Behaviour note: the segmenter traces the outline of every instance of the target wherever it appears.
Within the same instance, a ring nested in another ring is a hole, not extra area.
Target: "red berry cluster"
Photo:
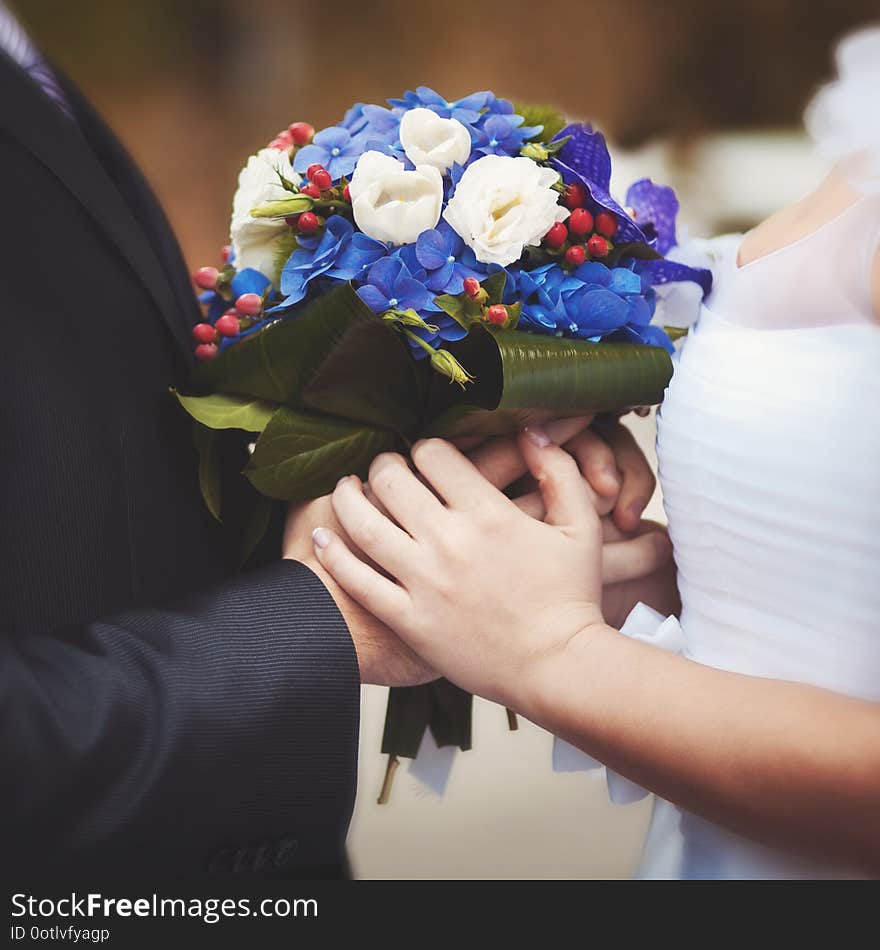
[[[497,326],[505,326],[510,318],[506,306],[501,304],[485,305],[487,295],[476,278],[468,276],[463,283],[463,289],[466,296],[473,301],[479,301],[482,305],[482,316],[487,322]]]
[[[299,187],[299,193],[308,196],[314,200],[340,198],[348,203],[352,202],[347,182],[339,192],[334,190],[332,177],[323,165],[315,163],[308,167],[306,173],[307,183]],[[313,212],[308,211],[285,219],[287,224],[299,233],[306,235],[315,233],[323,223],[322,219]]]
[[[218,354],[218,344],[222,338],[233,338],[252,325],[262,312],[263,300],[258,293],[247,293],[239,296],[233,307],[225,311],[215,322],[213,326],[205,321],[194,325],[192,332],[193,339],[196,344],[195,355],[198,360],[204,362],[214,359]],[[218,273],[216,268],[202,268],[193,275],[196,285],[205,289],[216,289]],[[204,282],[212,270],[215,275],[212,288],[204,288]]]
[[[586,207],[589,196],[582,184],[575,182],[567,185],[562,202],[572,211],[567,222],[556,222],[544,236],[543,244],[554,252],[564,250],[564,260],[570,266],[577,267],[589,259],[601,260],[607,257],[612,247],[611,240],[617,233],[618,223],[616,216],[608,211],[601,211],[594,216]]]

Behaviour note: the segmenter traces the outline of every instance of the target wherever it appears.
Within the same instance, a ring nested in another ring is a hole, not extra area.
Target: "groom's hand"
[[[342,537],[353,551],[363,557],[336,520],[329,495],[301,504],[291,505],[288,511],[283,544],[283,557],[300,561],[310,568],[321,580],[334,600],[350,632],[357,656],[362,683],[387,686],[413,686],[436,679],[437,675],[402,641],[383,623],[368,612],[344,592],[315,557],[311,534],[318,526],[329,526]]]

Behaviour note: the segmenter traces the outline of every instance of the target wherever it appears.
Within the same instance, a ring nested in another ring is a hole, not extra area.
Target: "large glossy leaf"
[[[348,472],[365,476],[372,460],[383,451],[401,447],[399,437],[391,430],[377,428],[324,416],[311,415],[281,406],[263,431],[244,473],[257,490],[268,497],[288,501],[299,501],[314,498],[331,491],[340,477]]]
[[[504,330],[488,330],[478,327],[452,349],[461,363],[477,378],[458,401],[452,401],[435,388],[433,393],[438,410],[426,431],[431,435],[496,435],[539,419],[621,409],[660,402],[673,370],[669,355],[662,348],[627,344],[597,343]]]
[[[195,374],[195,384],[201,390],[232,393],[302,409],[307,409],[411,433],[421,417],[426,386],[426,367],[414,361],[400,335],[362,303],[350,284],[342,284],[306,305],[300,314],[269,324],[258,333],[226,349],[218,358],[200,367]]]
[[[173,391],[176,397],[184,408],[198,423],[211,429],[225,429],[234,428],[257,433],[263,430],[278,407],[277,404],[238,395],[222,393],[216,393],[204,396],[189,396]]]
[[[199,457],[199,484],[201,493],[208,509],[217,521],[221,521],[221,494],[222,473],[219,457],[216,432],[198,423],[194,424],[194,441]]]

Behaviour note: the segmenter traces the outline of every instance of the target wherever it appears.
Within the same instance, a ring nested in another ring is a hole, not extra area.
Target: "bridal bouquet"
[[[247,161],[233,200],[231,239],[222,268],[204,267],[195,274],[206,316],[193,330],[198,367],[188,392],[176,396],[196,423],[202,492],[216,518],[222,515],[219,439],[245,440],[250,448],[242,475],[255,503],[246,542],[252,547],[268,521],[268,498],[295,502],[328,493],[344,473],[365,475],[372,458],[386,450],[403,450],[424,435],[493,435],[515,430],[534,418],[612,411],[659,402],[671,374],[670,337],[652,321],[659,285],[692,280],[708,292],[711,276],[664,257],[675,244],[676,199],[672,190],[644,179],[631,186],[622,206],[610,194],[611,161],[602,135],[587,125],[569,124],[554,109],[515,105],[486,90],[451,102],[424,86],[383,106],[356,104],[338,125],[318,131],[297,121]],[[470,745],[470,699],[448,684],[393,691],[383,751],[413,757],[427,727],[439,744]]]

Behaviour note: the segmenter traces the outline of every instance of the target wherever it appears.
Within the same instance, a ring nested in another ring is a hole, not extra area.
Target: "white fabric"
[[[680,624],[688,659],[747,675],[802,682],[871,701],[880,701],[880,428],[876,416],[880,390],[880,327],[870,309],[869,266],[878,244],[879,196],[867,196],[816,234],[741,270],[736,267],[739,237],[719,238],[709,249],[717,285],[676,360],[675,373],[658,416],[660,476],[678,570],[683,609]],[[849,870],[808,861],[758,845],[662,801],[656,801],[639,876],[650,878],[777,878],[854,876]],[[845,240],[856,263],[841,262],[841,280],[823,264],[821,248]],[[566,768],[596,765],[576,751],[559,746],[558,765]],[[615,777],[609,775],[609,791],[619,800]],[[639,611],[639,633],[649,616]]]
[[[678,654],[684,652],[684,639],[679,622],[674,616],[666,618],[645,604],[639,603],[631,612],[621,628],[621,633],[632,638]],[[564,772],[603,768],[602,763],[557,736],[553,746],[553,771]],[[612,801],[619,804],[627,804],[644,798],[648,792],[626,778],[608,769],[606,775],[609,796]]]
[[[785,251],[785,259],[757,261],[752,275],[721,255],[717,288],[684,346],[657,422],[660,474],[679,573],[686,655],[699,663],[744,674],[802,682],[873,701],[880,701],[880,432],[875,414],[880,392],[880,327],[874,321],[863,293],[867,273],[850,274],[854,287],[828,276],[824,284],[811,282],[811,269],[823,267],[809,239]],[[846,870],[808,862],[762,847],[659,801],[644,854],[643,877],[714,877],[742,878],[847,876]],[[875,201],[867,198],[848,219],[847,242],[854,249],[876,239]],[[788,323],[771,313],[773,330],[749,325],[771,305],[786,309]],[[773,295],[776,281],[787,282],[788,304]],[[727,241],[726,254],[736,253],[737,242]]]
[[[880,89],[880,25],[851,34],[839,44],[836,56],[837,78],[819,90],[806,112],[805,123],[821,154],[828,160],[839,165],[849,176],[853,184],[865,191],[880,192],[880,111],[877,100]]]

